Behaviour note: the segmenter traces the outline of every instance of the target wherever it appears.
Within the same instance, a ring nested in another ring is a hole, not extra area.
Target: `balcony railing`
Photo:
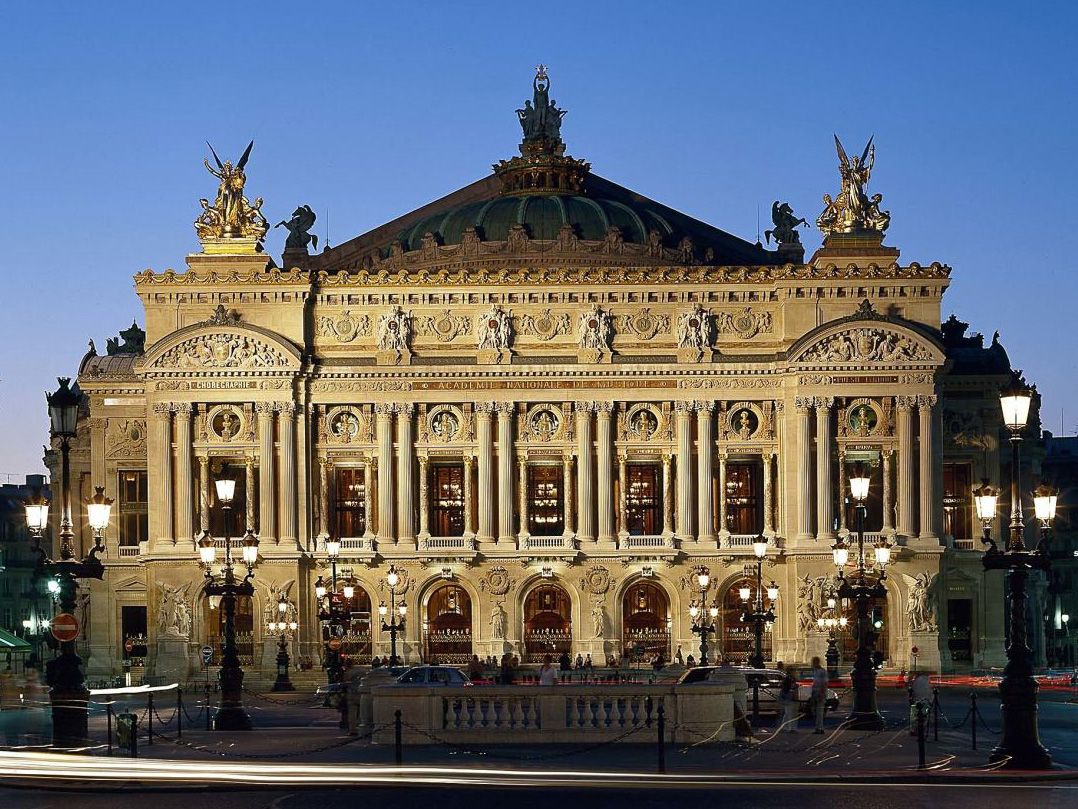
[[[576,537],[563,535],[555,536],[534,536],[528,535],[521,540],[521,550],[534,551],[563,552],[576,552]]]
[[[419,538],[418,547],[420,551],[458,551],[471,552],[475,550],[475,543],[472,537],[457,536],[443,537],[431,537]]]

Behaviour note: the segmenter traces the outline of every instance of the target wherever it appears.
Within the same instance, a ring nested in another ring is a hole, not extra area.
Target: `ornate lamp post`
[[[1048,488],[1039,489],[1034,498],[1036,516],[1041,520],[1041,539],[1036,549],[1030,550],[1025,545],[1020,488],[1020,445],[1033,395],[1016,374],[1000,396],[1005,424],[1010,432],[1011,454],[1011,510],[1009,531],[1004,550],[1000,550],[991,536],[991,523],[994,518],[998,492],[985,481],[974,493],[976,509],[983,526],[983,541],[987,548],[982,560],[985,570],[1003,570],[1009,573],[1010,636],[1006,652],[1008,661],[1000,687],[1002,727],[1000,741],[988,759],[1016,769],[1045,769],[1051,765],[1050,755],[1039,741],[1037,694],[1038,686],[1033,676],[1033,655],[1028,643],[1027,586],[1030,570],[1049,570],[1048,533],[1056,508],[1056,494]]]
[[[59,559],[52,560],[40,544],[48,522],[48,501],[37,492],[25,506],[26,520],[41,570],[50,577],[50,591],[57,595],[63,625],[74,628],[74,636],[60,642],[60,655],[46,665],[46,681],[51,689],[53,744],[57,746],[72,746],[83,743],[87,736],[87,692],[76,649],[76,639],[79,629],[73,615],[77,604],[78,578],[102,579],[104,567],[95,555],[104,550],[103,531],[108,527],[112,500],[104,496],[103,488],[98,487],[94,496],[86,501],[89,522],[93,531],[94,545],[83,559],[77,559],[75,553],[70,491],[70,440],[76,436],[79,413],[79,395],[70,389],[70,378],[58,378],[58,391],[46,395],[50,419],[50,435],[61,443],[61,510]]]
[[[327,673],[327,683],[332,684],[338,682],[343,674],[340,661],[339,618],[339,607],[337,591],[337,562],[341,547],[340,540],[332,537],[327,537],[325,541],[326,554],[331,566],[331,580],[328,589],[321,575],[315,582],[315,593],[319,608],[318,617],[323,626],[325,668]]]
[[[381,602],[378,609],[381,620],[381,631],[390,633],[391,650],[389,666],[398,666],[398,661],[396,640],[398,632],[403,631],[407,608],[405,603],[402,599],[397,606],[396,614],[389,615],[390,611],[385,602]],[[392,565],[385,579],[390,589],[389,605],[393,605],[396,599],[395,589],[399,583],[399,575]],[[390,619],[388,625],[386,622],[387,614]]]
[[[287,621],[290,605],[285,595],[281,593],[277,602],[278,620],[269,622],[268,631],[272,634],[278,635],[278,650],[276,658],[277,674],[271,691],[294,691],[295,689],[289,678],[290,657],[288,650],[288,641],[290,637],[294,636],[298,628],[298,624],[295,620]]]
[[[879,730],[883,728],[883,719],[877,707],[876,692],[876,674],[873,656],[876,634],[870,620],[870,611],[873,600],[887,597],[884,582],[886,578],[885,566],[890,558],[890,547],[882,538],[873,548],[878,574],[865,564],[864,522],[866,511],[865,501],[869,492],[870,480],[859,463],[850,481],[850,492],[856,503],[857,560],[855,569],[849,579],[844,576],[844,568],[849,560],[849,549],[840,537],[833,547],[833,558],[838,571],[839,585],[838,594],[840,598],[852,599],[856,604],[858,645],[851,677],[854,695],[854,704],[846,726],[852,729]]]
[[[742,616],[743,621],[752,624],[754,636],[754,650],[748,661],[750,666],[755,669],[762,669],[764,665],[762,638],[766,627],[774,623],[776,619],[774,604],[778,596],[778,586],[772,581],[766,588],[767,602],[765,610],[764,591],[762,580],[762,565],[767,553],[767,541],[762,535],[757,537],[753,544],[753,548],[756,559],[756,592],[753,598],[749,587],[740,587],[739,595],[744,605]]]
[[[848,619],[844,616],[836,617],[835,612],[837,601],[833,595],[827,598],[828,615],[817,618],[817,626],[822,631],[826,629],[828,633],[828,645],[825,658],[827,664],[828,678],[832,680],[837,679],[838,675],[839,654],[837,646],[837,628],[846,629]]]
[[[708,665],[708,636],[716,631],[716,624],[719,612],[717,605],[713,603],[710,608],[706,608],[706,594],[710,581],[709,571],[705,568],[700,568],[697,574],[697,581],[701,591],[699,603],[693,602],[689,608],[689,614],[692,621],[691,631],[700,637],[700,666]]]
[[[236,484],[234,479],[223,478],[215,481],[217,496],[224,513],[225,539],[225,556],[220,576],[213,576],[212,567],[216,558],[215,540],[206,533],[198,543],[200,561],[206,568],[206,594],[210,597],[219,597],[224,619],[224,632],[220,673],[221,701],[214,718],[214,729],[219,730],[247,730],[252,728],[250,717],[244,710],[242,699],[242,685],[244,674],[240,663],[236,641],[236,607],[238,596],[252,597],[254,592],[251,580],[258,557],[258,540],[249,529],[242,540],[242,560],[247,572],[242,580],[237,581],[232,554],[229,520]]]

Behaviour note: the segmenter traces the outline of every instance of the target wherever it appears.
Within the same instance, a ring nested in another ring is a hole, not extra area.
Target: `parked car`
[[[462,670],[451,666],[429,665],[411,667],[398,677],[395,682],[386,683],[386,685],[407,687],[414,686],[471,686],[472,682]]]
[[[379,685],[388,684],[410,669],[409,666],[386,666],[371,669],[362,677],[361,685]],[[347,687],[347,679],[343,682],[324,684],[316,688],[316,696],[323,697],[337,694]]]
[[[777,713],[781,712],[780,701],[780,694],[783,675],[781,671],[769,669],[751,669],[738,667],[734,669],[744,675],[749,685],[747,696],[750,707],[753,697],[753,687],[758,683],[760,713]],[[708,682],[713,672],[724,670],[719,666],[698,666],[685,671],[677,682],[680,685]],[[798,687],[798,697],[802,712],[808,712],[811,695],[811,684],[799,680]],[[825,704],[825,711],[835,711],[838,707],[838,694],[832,689],[828,688]]]

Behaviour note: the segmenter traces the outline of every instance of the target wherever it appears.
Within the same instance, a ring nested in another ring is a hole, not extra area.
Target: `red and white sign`
[[[341,648],[341,640],[336,637],[332,637],[328,642],[329,650],[336,651]]]
[[[125,651],[129,654],[133,652],[134,644],[133,640],[129,638],[125,641],[124,646]]]
[[[67,613],[60,613],[55,616],[52,622],[51,628],[51,632],[55,639],[61,642],[73,641],[78,638],[80,629],[79,623],[77,619],[74,615]]]
[[[911,650],[912,655],[917,656],[919,653],[919,649],[917,646],[913,646]]]

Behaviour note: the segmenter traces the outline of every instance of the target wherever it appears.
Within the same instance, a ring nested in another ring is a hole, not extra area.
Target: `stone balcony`
[[[472,535],[460,536],[428,536],[420,535],[417,539],[417,550],[420,555],[430,560],[437,560],[452,561],[465,560],[469,561],[475,558],[477,554],[475,539]]]
[[[622,535],[618,537],[618,550],[625,555],[636,557],[656,558],[677,556],[677,545],[675,537],[671,534],[667,535],[659,535]]]
[[[533,558],[564,558],[568,559],[575,558],[578,553],[578,541],[574,535],[536,536],[526,534],[519,537],[518,545],[521,552]]]

